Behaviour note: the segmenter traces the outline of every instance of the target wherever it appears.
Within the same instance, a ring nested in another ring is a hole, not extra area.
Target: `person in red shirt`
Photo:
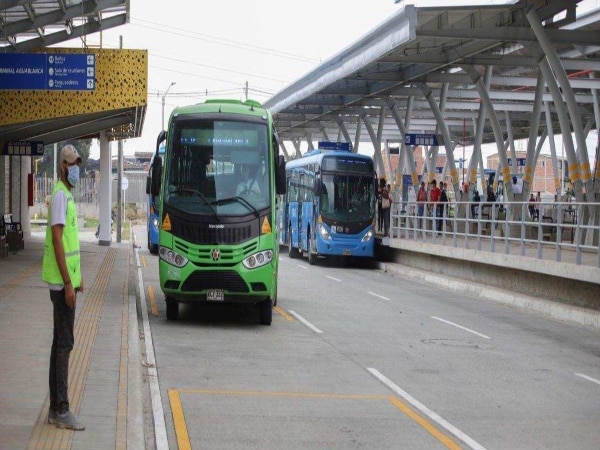
[[[417,203],[417,208],[418,206],[417,212],[419,224],[422,226],[423,224],[423,220],[422,218],[424,214],[425,206],[427,202],[427,193],[424,180],[421,184],[418,192],[416,197]]]
[[[436,217],[441,217],[442,210],[438,206],[441,196],[442,192],[437,186],[435,178],[431,183],[432,187],[430,193],[430,203]],[[438,226],[439,219],[435,219],[435,230]]]

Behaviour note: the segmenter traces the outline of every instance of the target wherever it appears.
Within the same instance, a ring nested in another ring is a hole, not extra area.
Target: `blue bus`
[[[159,234],[158,227],[159,223],[158,200],[157,196],[152,195],[151,188],[152,170],[159,170],[162,166],[162,160],[165,150],[165,146],[163,142],[158,148],[155,154],[151,159],[149,169],[146,186],[147,200],[147,239],[149,252],[156,255],[158,251]]]
[[[318,149],[308,153],[302,157],[286,163],[286,177],[287,187],[282,207],[281,234],[281,242],[288,246],[288,253],[291,258],[306,255],[310,264],[314,265],[320,256],[373,257],[374,253],[375,232],[374,227],[377,179],[372,158],[368,156],[352,153],[350,143],[319,142]]]

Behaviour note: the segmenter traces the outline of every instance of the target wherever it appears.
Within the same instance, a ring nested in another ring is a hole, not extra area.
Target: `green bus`
[[[177,108],[171,114],[167,131],[158,135],[156,151],[166,142],[161,167],[152,171],[151,188],[153,195],[159,195],[159,269],[161,289],[165,295],[167,320],[175,320],[179,317],[179,303],[214,302],[254,304],[258,306],[260,324],[271,325],[273,308],[276,304],[279,248],[276,226],[276,196],[285,193],[285,160],[279,153],[271,115],[256,101],[208,100],[200,104]],[[252,186],[247,190],[250,178]]]

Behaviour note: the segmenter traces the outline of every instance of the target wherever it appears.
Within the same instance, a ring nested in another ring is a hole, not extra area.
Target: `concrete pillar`
[[[99,210],[100,214],[99,221],[100,225],[99,244],[103,246],[109,246],[111,242],[111,206],[112,170],[112,166],[110,144],[105,132],[100,133],[100,168],[99,199]]]
[[[19,210],[20,214],[18,220],[20,221],[24,237],[28,237],[31,236],[31,227],[29,210],[28,199],[28,176],[31,172],[31,157],[27,156],[18,158],[20,159],[20,184],[21,188],[20,205]]]

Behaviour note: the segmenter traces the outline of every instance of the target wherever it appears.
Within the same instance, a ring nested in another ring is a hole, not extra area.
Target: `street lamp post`
[[[171,83],[162,96],[162,120],[161,124],[164,130],[165,124],[164,117],[165,103],[165,99],[167,95],[168,92],[172,86],[176,84],[175,82],[171,82]]]

